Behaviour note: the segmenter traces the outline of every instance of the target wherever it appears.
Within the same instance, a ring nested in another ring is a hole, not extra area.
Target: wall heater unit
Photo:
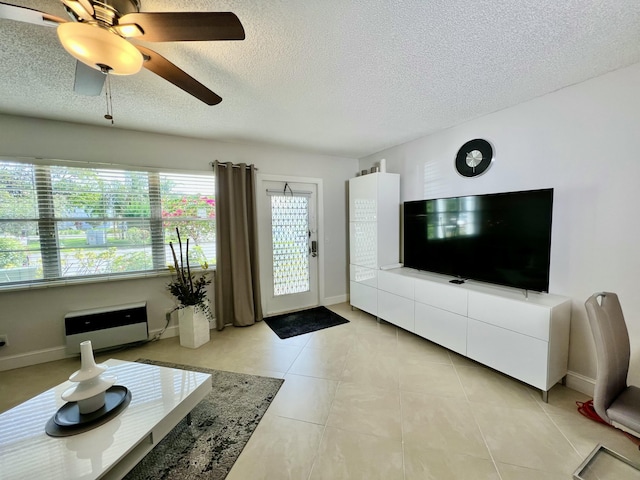
[[[68,354],[75,354],[80,352],[80,343],[86,340],[90,340],[95,351],[146,340],[148,339],[148,328],[146,302],[122,305],[82,311],[70,312],[65,317],[66,350]]]

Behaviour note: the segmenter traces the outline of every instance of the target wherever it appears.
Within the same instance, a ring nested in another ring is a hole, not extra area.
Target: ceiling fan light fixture
[[[119,75],[131,75],[136,73],[141,69],[143,62],[143,56],[133,45],[123,38],[103,28],[91,24],[71,22],[58,25],[57,32],[60,42],[67,52],[78,60],[95,69],[101,70],[103,65],[109,68],[109,73]]]
[[[69,8],[80,18],[85,21],[92,21],[93,8],[90,3],[87,5],[87,2],[81,2],[74,0],[62,0],[62,3]],[[87,6],[91,9],[87,10]]]

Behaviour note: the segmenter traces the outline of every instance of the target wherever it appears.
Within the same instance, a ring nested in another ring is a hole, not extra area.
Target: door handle
[[[317,241],[315,240],[314,239],[311,243],[311,250],[310,248],[311,256],[313,257],[317,257],[318,252],[317,249]]]

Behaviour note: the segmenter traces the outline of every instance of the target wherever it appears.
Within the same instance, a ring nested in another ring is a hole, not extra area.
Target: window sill
[[[143,279],[148,278],[170,277],[172,274],[168,269],[161,271],[137,272],[132,274],[128,274],[108,276],[86,277],[62,279],[45,282],[38,282],[0,286],[0,293],[7,292],[53,288],[69,286],[75,286],[91,284]],[[215,272],[215,266],[210,266],[208,269],[209,272]]]

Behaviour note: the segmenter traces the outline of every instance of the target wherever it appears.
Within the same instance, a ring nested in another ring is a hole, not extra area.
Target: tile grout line
[[[538,395],[542,394],[537,391],[533,391],[528,388],[528,392],[531,398],[535,401],[537,405],[545,416],[550,420],[553,425],[576,453],[580,459],[581,458],[581,454],[571,440],[567,437],[563,431],[557,424],[553,419],[547,410],[545,409],[541,399]],[[547,394],[550,395],[550,389]]]
[[[400,386],[400,370],[399,351],[400,347],[399,336],[399,332],[396,328],[396,341],[398,357],[398,395],[400,415],[401,449],[402,447],[402,471],[403,479],[406,480],[407,475],[406,468],[406,455],[404,435],[404,413],[402,405],[402,392]]]
[[[579,458],[582,458],[582,455],[578,450],[571,440],[566,436],[564,432],[557,424],[551,416],[547,411],[546,409],[542,408],[543,411],[547,417],[552,423],[554,426],[560,433],[571,446],[576,453]]]
[[[314,455],[313,461],[306,480],[311,480],[312,475],[320,454],[320,449],[326,435],[327,425],[330,414],[336,399],[337,393],[342,383],[344,383],[343,378],[347,363],[349,355],[353,346],[354,345],[350,342],[340,376],[339,380],[337,382],[336,388],[330,405],[328,411],[329,412],[324,422],[322,434]]]
[[[455,372],[464,394],[465,395],[465,399],[469,407],[475,423],[478,430],[479,431],[486,448],[490,456],[491,461],[498,476],[499,480],[503,480],[503,478],[498,467],[490,447],[486,439],[485,435],[480,426],[477,419],[473,408],[463,384],[457,367],[451,356],[450,352],[446,351],[449,355],[451,361]]]

